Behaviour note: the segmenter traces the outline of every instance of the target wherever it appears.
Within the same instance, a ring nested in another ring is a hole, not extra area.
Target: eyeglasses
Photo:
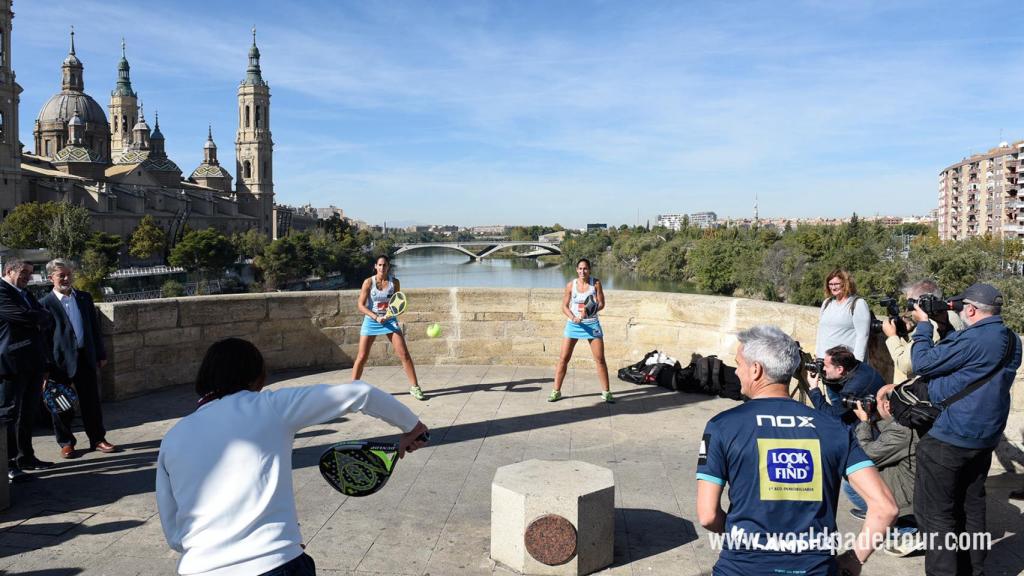
[[[835,288],[842,287],[843,286],[842,282],[829,282],[827,286],[831,288]]]

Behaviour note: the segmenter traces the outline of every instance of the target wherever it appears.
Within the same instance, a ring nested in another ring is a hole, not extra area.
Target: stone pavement
[[[616,482],[615,564],[601,574],[620,575],[684,575],[709,573],[717,554],[709,548],[705,532],[695,524],[695,464],[699,438],[706,420],[735,403],[613,381],[617,404],[602,403],[593,370],[570,370],[564,390],[566,398],[555,404],[545,402],[553,367],[446,366],[420,368],[421,383],[430,400],[420,403],[408,396],[406,380],[398,367],[368,368],[364,379],[391,392],[416,410],[432,431],[432,445],[403,459],[388,485],[376,495],[360,499],[342,497],[321,480],[316,464],[321,450],[342,439],[395,437],[394,429],[374,419],[357,414],[300,432],[295,442],[294,477],[302,532],[321,575],[411,575],[512,574],[489,560],[490,483],[497,467],[530,458],[582,460],[613,469]],[[79,459],[61,462],[52,435],[39,430],[35,442],[40,458],[59,462],[54,469],[35,473],[36,480],[12,486],[12,508],[0,514],[0,573],[41,576],[175,574],[176,555],[164,543],[153,493],[155,460],[163,433],[194,406],[194,395],[186,386],[104,406],[110,440],[126,450],[116,454],[90,453]],[[1021,503],[1007,500],[1007,493],[1024,482],[1024,477],[1003,474],[989,479],[989,525],[996,542],[989,556],[988,574],[1018,575],[1024,570],[1024,518]],[[923,573],[922,557],[899,559],[877,553],[864,573],[897,576]],[[347,380],[348,370],[305,375],[285,374],[276,376],[274,387]],[[860,524],[848,516],[849,503],[841,500],[839,528],[854,531]],[[80,445],[87,442],[82,432],[77,433]]]

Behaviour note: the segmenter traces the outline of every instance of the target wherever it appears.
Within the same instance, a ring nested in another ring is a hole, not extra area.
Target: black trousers
[[[62,382],[73,384],[78,395],[80,412],[86,434],[92,446],[104,441],[106,431],[103,424],[101,405],[97,375],[97,367],[85,359],[86,354],[80,354],[74,378],[68,379],[63,377]],[[74,446],[76,442],[71,429],[74,412],[68,411],[59,415],[52,415],[53,426],[57,442],[63,447],[69,445]]]
[[[938,534],[926,549],[925,569],[927,576],[980,576],[984,574],[984,563],[988,552],[983,549],[961,550],[949,545],[946,534],[980,534],[986,532],[986,498],[985,483],[990,466],[993,449],[968,449],[951,445],[926,435],[918,444],[914,500],[914,512],[921,532],[926,535],[930,533]]]
[[[259,576],[315,576],[316,573],[315,564],[311,557],[304,553],[283,565],[262,574]]]
[[[24,459],[31,459],[35,457],[32,445],[32,436],[34,424],[41,400],[42,380],[42,373],[29,373],[0,377],[0,419],[7,427],[7,440],[8,460],[14,462]]]

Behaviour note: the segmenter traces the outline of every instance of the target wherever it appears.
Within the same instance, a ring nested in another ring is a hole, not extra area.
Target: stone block
[[[267,305],[268,297],[261,294],[222,296],[203,296],[178,299],[180,307],[180,326],[186,326],[216,324],[221,324],[231,322],[264,320],[267,315]]]
[[[258,323],[254,321],[247,321],[245,322],[230,322],[222,324],[206,325],[202,327],[202,338],[204,342],[211,344],[215,342],[226,338],[233,337],[242,338],[251,341],[253,337],[258,331]]]
[[[150,347],[179,344],[198,341],[201,336],[201,331],[200,327],[188,327],[186,328],[173,328],[149,331],[142,333],[143,346]]]
[[[524,298],[523,290],[513,289],[480,288],[471,290],[458,290],[458,309],[459,313],[474,312],[512,312],[526,314],[528,307],[528,299]]]
[[[137,331],[147,331],[168,328],[178,327],[179,311],[177,299],[168,299],[160,301],[147,301],[143,303],[132,303],[137,309]]]
[[[492,482],[491,505],[491,558],[523,574],[538,575],[580,575],[592,573],[612,563],[614,554],[614,478],[611,470],[580,461],[560,461],[529,460],[498,468]]]
[[[272,320],[285,319],[306,319],[338,316],[340,303],[336,292],[307,292],[302,293],[281,294],[272,299],[268,300],[268,319]]]
[[[105,335],[122,334],[127,334],[135,332],[137,328],[137,309],[128,303],[98,303],[96,305],[99,311],[101,332]]]

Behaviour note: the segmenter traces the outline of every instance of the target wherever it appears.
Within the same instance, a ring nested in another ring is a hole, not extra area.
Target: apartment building
[[[944,169],[939,176],[937,222],[939,237],[943,240],[959,240],[988,234],[1010,238],[1024,237],[1024,201],[1019,199],[1020,184],[1018,178],[1024,158],[1024,140],[1012,143],[1005,142],[982,154],[976,154]]]

